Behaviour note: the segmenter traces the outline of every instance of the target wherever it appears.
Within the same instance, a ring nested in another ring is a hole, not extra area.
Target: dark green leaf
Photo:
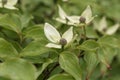
[[[47,66],[53,62],[51,59],[48,59],[47,61],[43,63],[41,67],[37,70],[36,77],[36,78],[45,70]]]

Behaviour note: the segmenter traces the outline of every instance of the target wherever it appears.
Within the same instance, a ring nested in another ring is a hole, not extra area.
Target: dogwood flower
[[[61,36],[59,32],[51,25],[49,23],[45,23],[44,30],[45,35],[50,42],[50,43],[47,44],[46,47],[53,48],[59,48],[59,49],[63,47],[61,46],[67,46],[71,41],[73,37],[73,27],[71,27]]]
[[[108,27],[106,19],[106,17],[104,17],[99,21],[101,22],[97,23],[95,21],[94,26],[94,28],[103,34],[110,35],[114,34],[118,29],[119,28],[119,24],[117,23],[114,25],[110,27]]]
[[[84,18],[85,22],[84,20],[85,24],[89,24],[94,18],[96,16],[92,16],[92,12],[90,6],[88,5],[86,9],[82,12],[81,16],[77,16],[75,15],[71,16],[67,15],[61,7],[59,4],[58,7],[59,11],[58,9],[59,17],[55,19],[60,22],[65,24],[77,26],[78,25],[83,22],[81,20],[83,20]],[[83,19],[81,19],[81,18],[82,18]]]
[[[14,4],[15,6],[18,0],[0,0],[0,7],[3,7],[9,9],[18,9],[14,7]]]

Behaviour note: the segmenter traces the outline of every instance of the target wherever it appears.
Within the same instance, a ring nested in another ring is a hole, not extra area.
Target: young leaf
[[[10,76],[8,77],[12,80],[35,80],[35,72],[36,70],[34,66],[30,63],[22,59],[15,58],[13,59],[8,59],[4,62],[0,64],[0,76],[7,77],[5,76]]]
[[[68,52],[63,52],[62,54],[61,52],[59,59],[60,66],[64,71],[65,69],[65,72],[69,73],[71,75],[77,80],[82,80],[82,72],[80,66],[79,61],[76,55]]]

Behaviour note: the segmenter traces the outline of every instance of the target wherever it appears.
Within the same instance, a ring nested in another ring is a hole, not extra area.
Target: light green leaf
[[[90,77],[92,73],[95,69],[99,61],[97,57],[96,53],[92,52],[85,52],[84,58],[86,62],[87,66],[87,74],[86,78],[90,79],[88,78]]]
[[[105,53],[103,49],[104,48],[99,48],[97,51],[98,58],[101,62],[102,63],[105,65],[107,66],[105,67],[110,67],[107,57],[109,55],[105,54]],[[108,54],[109,54],[109,53],[108,52]]]
[[[40,41],[34,41],[32,42],[25,47],[20,54],[20,55],[25,57],[26,56],[38,56],[49,51],[50,51],[50,49],[46,47],[45,46],[44,42]]]
[[[84,42],[83,41],[82,46],[81,44],[78,48],[82,50],[89,51],[96,51],[97,48],[99,48],[99,45],[96,41],[92,40],[88,40]]]
[[[12,57],[17,56],[18,52],[16,50],[13,46],[13,45],[8,42],[2,38],[0,38],[0,56],[1,58]]]
[[[71,75],[77,80],[82,80],[82,72],[80,66],[79,61],[76,55],[68,52],[63,52],[62,54],[61,52],[59,59],[60,66],[64,71],[65,69],[65,72],[69,73]]]
[[[33,20],[33,16],[32,16],[28,14],[24,14],[23,16],[22,14],[20,18],[22,29],[28,26],[29,23],[32,18]]]
[[[99,44],[104,45],[108,45],[112,47],[119,48],[120,47],[119,43],[120,44],[118,40],[119,39],[114,38],[116,37],[110,36],[105,36],[101,38],[98,40],[98,42]]]
[[[116,55],[117,55],[117,49],[110,46],[102,46],[101,51],[103,51],[103,53],[101,53],[100,51],[98,52],[99,55],[97,56],[100,57],[101,59],[103,59],[103,60],[101,60],[103,62],[101,63],[101,72],[104,73],[107,71],[107,68],[110,68],[110,65]],[[107,67],[106,64],[109,64]],[[105,62],[103,63],[104,60]],[[103,56],[103,58],[101,58]],[[105,64],[105,62],[107,63]],[[101,57],[100,57],[101,56]]]
[[[0,18],[0,24],[2,27],[16,32],[19,33],[21,32],[21,24],[20,20],[18,16],[14,14],[6,14],[1,17]]]
[[[53,76],[48,79],[49,80],[75,80],[71,75],[65,74],[57,74]]]
[[[46,39],[47,40],[44,34],[44,31],[42,26],[40,25],[36,25],[34,26],[33,26],[30,28],[24,31],[26,39],[27,38],[32,38],[36,40],[41,39]]]
[[[30,63],[22,59],[19,59],[15,58],[13,59],[8,59],[4,62],[0,64],[0,76],[7,77],[8,77],[12,80],[35,80],[35,72],[36,70],[34,66]]]

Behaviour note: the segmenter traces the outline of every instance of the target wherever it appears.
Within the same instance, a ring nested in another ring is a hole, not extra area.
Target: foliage
[[[0,58],[0,80],[119,80],[120,78],[119,74],[120,74],[119,70],[120,64],[120,30],[119,26],[120,18],[119,14],[120,10],[119,0],[82,0],[84,1],[76,0],[0,0]]]

